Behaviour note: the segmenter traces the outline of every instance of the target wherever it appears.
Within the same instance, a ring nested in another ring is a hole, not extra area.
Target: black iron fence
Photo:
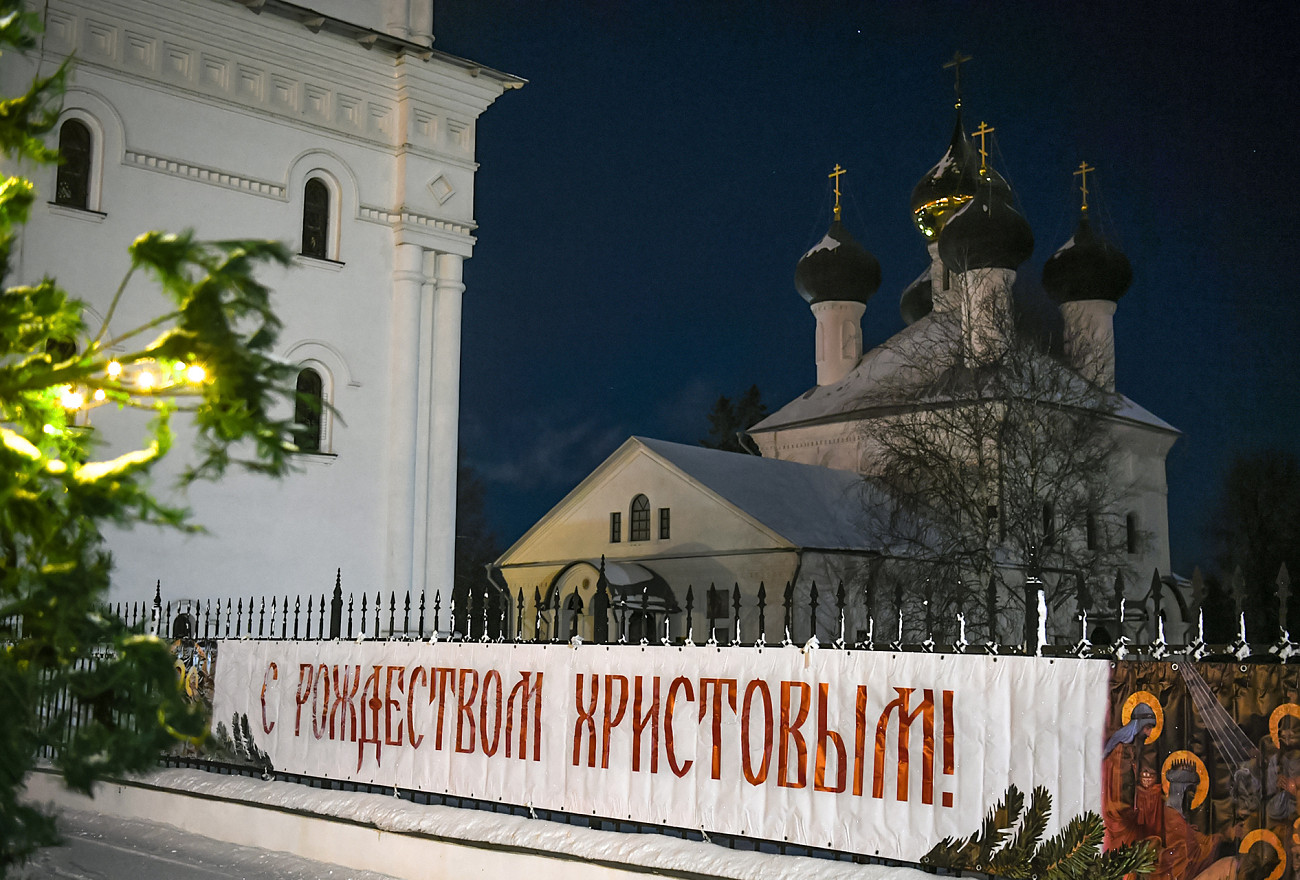
[[[163,599],[160,583],[151,601],[119,603],[108,609],[129,625],[172,639],[203,641],[226,639],[293,640],[418,640],[529,643],[584,642],[598,644],[773,646],[779,644],[844,649],[1120,658],[1125,657],[1253,660],[1274,663],[1300,656],[1300,643],[1293,642],[1283,622],[1261,638],[1250,638],[1242,614],[1233,640],[1212,644],[1205,641],[1203,622],[1179,600],[1176,612],[1183,619],[1167,637],[1160,588],[1154,588],[1145,601],[1131,602],[1118,593],[1110,604],[1081,610],[1072,603],[1064,612],[1070,619],[1052,621],[1056,638],[1047,637],[1050,609],[1041,584],[1025,585],[1023,637],[1014,641],[970,638],[963,613],[939,620],[923,596],[895,596],[883,614],[873,610],[871,596],[851,596],[843,582],[832,587],[786,585],[773,597],[762,582],[755,589],[704,587],[698,596],[693,585],[687,586],[681,607],[667,607],[648,592],[614,595],[603,575],[589,595],[534,587],[530,598],[521,587],[511,596],[505,588],[424,592],[344,592],[341,569],[330,591],[217,599]]]

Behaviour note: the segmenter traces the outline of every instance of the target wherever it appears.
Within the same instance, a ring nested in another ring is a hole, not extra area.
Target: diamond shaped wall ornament
[[[453,187],[444,175],[440,174],[439,176],[429,182],[428,187],[434,197],[440,205],[444,204],[455,192]]]

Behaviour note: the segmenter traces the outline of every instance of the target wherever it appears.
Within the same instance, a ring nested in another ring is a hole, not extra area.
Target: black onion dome
[[[1032,232],[1026,220],[1010,205],[1010,191],[987,185],[980,187],[977,195],[947,221],[939,238],[939,256],[950,271],[961,272],[973,269],[994,268],[1014,269],[1031,255],[1034,243]]]
[[[831,225],[823,239],[800,259],[797,265],[794,278],[797,291],[810,304],[827,301],[852,301],[865,303],[881,284],[881,268],[877,259],[859,244],[837,219]]]
[[[932,283],[929,268],[905,289],[900,299],[900,312],[905,324],[910,325],[929,314],[933,309]]]
[[[1132,281],[1132,269],[1129,261],[1122,251],[1094,233],[1085,214],[1081,218],[1074,234],[1045,264],[1042,278],[1044,289],[1058,303],[1086,300],[1104,300],[1117,301],[1126,291]]]
[[[937,237],[947,219],[974,196],[979,183],[979,163],[967,139],[959,112],[948,149],[939,161],[916,185],[911,195],[910,206],[914,222],[927,239],[932,240]]]

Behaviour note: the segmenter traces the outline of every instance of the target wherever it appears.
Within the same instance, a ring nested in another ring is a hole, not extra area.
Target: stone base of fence
[[[762,877],[777,880],[922,880],[929,874],[916,868],[856,864],[728,849],[707,843],[655,835],[609,832],[520,817],[416,804],[389,795],[321,790],[292,783],[173,769],[135,780],[99,784],[93,799],[66,791],[56,772],[39,770],[28,777],[27,797],[30,801],[125,818],[161,822],[193,834],[228,843],[288,853],[313,860],[415,880],[459,880],[467,876],[527,876],[532,880],[611,880],[649,874],[695,880]]]

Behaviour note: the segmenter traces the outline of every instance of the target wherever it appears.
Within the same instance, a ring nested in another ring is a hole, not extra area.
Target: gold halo
[[[1156,697],[1148,691],[1140,690],[1130,695],[1123,705],[1121,716],[1121,726],[1129,723],[1134,709],[1138,703],[1144,703],[1151,708],[1155,716],[1155,725],[1148,733],[1144,743],[1151,743],[1156,741],[1162,732],[1164,719],[1162,707]]]
[[[1292,840],[1295,844],[1300,845],[1300,818],[1298,818],[1293,822],[1292,829]]]
[[[1262,841],[1269,844],[1274,850],[1278,857],[1278,863],[1265,880],[1279,880],[1285,870],[1286,862],[1286,855],[1276,834],[1268,829],[1255,829],[1245,835],[1239,847],[1239,854],[1246,854],[1255,843]]]
[[[1208,772],[1201,758],[1194,753],[1186,750],[1180,750],[1172,753],[1167,757],[1162,766],[1161,775],[1163,792],[1167,796],[1169,792],[1169,783],[1167,775],[1173,764],[1179,761],[1187,761],[1193,764],[1198,774],[1198,781],[1190,809],[1196,809],[1203,803],[1208,795],[1209,787]]]
[[[1300,705],[1290,702],[1279,705],[1274,709],[1270,716],[1269,725],[1270,737],[1275,748],[1280,748],[1279,730],[1282,717],[1288,715],[1300,719]]]

